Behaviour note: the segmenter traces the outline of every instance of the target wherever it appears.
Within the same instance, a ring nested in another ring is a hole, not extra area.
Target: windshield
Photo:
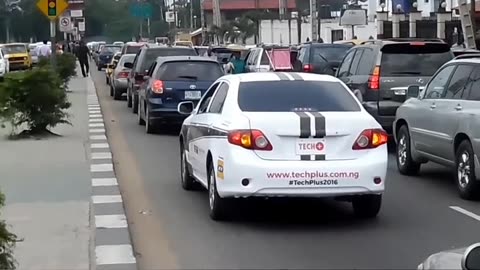
[[[125,55],[121,57],[119,61],[119,65],[123,66],[123,64],[129,62],[129,63],[133,63],[134,59],[135,59],[135,55]]]
[[[242,111],[255,112],[277,112],[300,111],[360,111],[360,107],[354,97],[347,92],[350,91],[337,82],[305,81],[257,81],[255,82],[244,82],[240,83],[238,98],[238,105]]]
[[[453,58],[453,54],[446,44],[427,46],[412,46],[406,45],[385,46],[382,50],[381,71],[381,76],[413,76],[411,75],[420,76],[431,76],[444,64]]]
[[[125,53],[130,54],[135,54],[139,52],[142,47],[141,45],[135,46],[133,46],[129,45],[129,47],[128,45]]]
[[[101,51],[102,54],[113,54],[118,52],[122,49],[121,48],[120,46],[104,46]]]
[[[158,57],[173,56],[195,56],[197,55],[195,50],[194,49],[186,48],[157,48],[155,49],[148,49],[145,56],[144,55],[143,62],[141,68],[142,71],[149,69],[151,65],[155,62]]]
[[[218,63],[210,62],[205,62],[197,61],[193,62],[183,61],[176,62],[168,62],[162,65],[158,70],[156,77],[162,80],[169,81],[197,80],[200,81],[214,81],[224,75],[223,71]]]
[[[312,63],[327,62],[341,62],[346,53],[350,48],[350,46],[339,46],[331,47],[324,46],[320,47],[313,47],[313,56]]]
[[[5,45],[2,49],[5,55],[6,54],[11,54],[22,53],[26,53],[27,50],[25,45]]]

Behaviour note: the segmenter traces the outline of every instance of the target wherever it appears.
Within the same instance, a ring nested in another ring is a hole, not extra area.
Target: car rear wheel
[[[147,108],[145,108],[145,129],[147,134],[154,134],[155,132],[155,127],[153,121],[152,121],[150,116],[149,109]]]
[[[373,195],[361,195],[353,198],[352,203],[355,215],[360,218],[373,218],[377,216],[381,208],[382,196],[383,195],[375,195],[371,194]]]
[[[144,119],[143,120],[142,112],[144,112],[144,108],[143,110],[141,104],[138,104],[138,109],[139,107],[137,115],[138,123],[140,125],[145,125],[146,123]]]
[[[209,167],[208,178],[209,180],[208,185],[209,207],[211,219],[218,221],[227,219],[228,208],[229,208],[228,202],[229,203],[228,199],[223,198],[222,199],[218,193],[216,185],[216,178],[213,163],[210,163]]]
[[[397,167],[400,173],[404,175],[414,175],[418,174],[420,169],[421,165],[420,163],[414,161],[411,155],[411,141],[408,128],[406,125],[402,125],[399,130],[397,135],[396,156]]]
[[[138,95],[136,95],[132,93],[132,111],[134,114],[138,112],[138,97],[139,99]]]
[[[98,65],[97,68],[98,71],[101,71],[102,70],[101,66]]]
[[[197,187],[196,183],[189,170],[188,165],[186,158],[186,151],[182,143],[180,148],[181,152],[181,180],[182,188],[185,190],[193,190]]]
[[[122,95],[121,92],[117,91],[114,87],[112,87],[113,91],[113,94],[114,100],[120,100]]]
[[[110,85],[110,96],[114,96],[114,90],[112,85]]]
[[[132,107],[132,100],[130,92],[131,91],[127,89],[127,106],[128,108]]]
[[[470,200],[480,198],[480,183],[477,179],[475,173],[475,169],[474,154],[473,149],[471,143],[467,140],[463,140],[460,144],[456,152],[456,181],[460,196],[464,199]]]

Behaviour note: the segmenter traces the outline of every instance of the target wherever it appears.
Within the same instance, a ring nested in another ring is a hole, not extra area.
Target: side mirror
[[[465,270],[473,270],[480,269],[480,243],[478,243],[472,245],[468,247],[462,259],[462,269]]]
[[[129,62],[125,62],[123,66],[126,68],[131,69],[133,68],[133,63]]]
[[[177,111],[181,114],[185,115],[189,115],[193,112],[194,108],[194,103],[190,101],[183,101],[185,102],[180,102],[177,107]]]
[[[420,92],[420,87],[417,85],[410,85],[409,87],[408,85],[407,94],[407,98],[417,98]]]

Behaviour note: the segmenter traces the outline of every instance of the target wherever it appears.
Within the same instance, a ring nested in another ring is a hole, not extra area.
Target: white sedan
[[[228,74],[219,79],[209,88],[195,108],[193,102],[185,101],[178,104],[178,112],[189,115],[184,122],[180,133],[181,167],[181,181],[184,189],[192,190],[198,182],[208,189],[211,218],[217,220],[225,218],[229,212],[229,204],[233,198],[258,196],[263,197],[332,197],[341,198],[352,202],[355,214],[361,217],[375,217],[380,210],[387,169],[387,134],[341,81],[331,76],[299,73],[271,73]]]

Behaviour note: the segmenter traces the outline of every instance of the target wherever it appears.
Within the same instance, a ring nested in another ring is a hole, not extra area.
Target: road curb
[[[94,84],[92,79],[88,76],[87,81],[87,102],[89,118],[88,122],[90,154],[89,158],[91,175],[92,195],[91,199],[93,216],[94,239],[95,270],[120,269],[137,269],[136,258],[135,258],[122,198],[114,170],[112,159],[112,154],[106,133],[103,115]]]

